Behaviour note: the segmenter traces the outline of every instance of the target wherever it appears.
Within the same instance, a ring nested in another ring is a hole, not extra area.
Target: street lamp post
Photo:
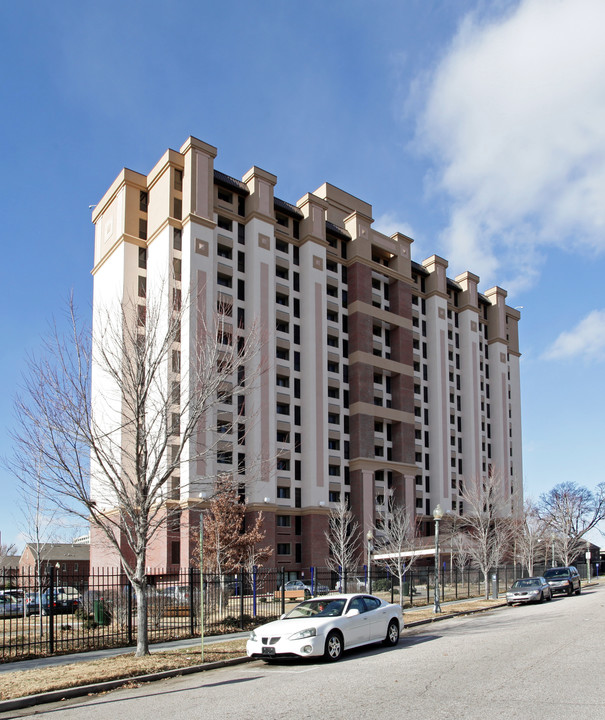
[[[552,567],[555,567],[555,537],[553,533],[551,536],[551,552],[552,554],[551,559]]]
[[[204,533],[203,526],[203,508],[200,509],[199,526],[199,554],[200,576],[200,628],[201,650],[201,663],[204,663],[204,574],[203,570],[204,566],[203,561],[203,537]],[[200,501],[203,502],[206,498],[206,492],[200,492]]]
[[[434,587],[434,604],[433,613],[441,613],[439,582],[439,522],[443,516],[443,510],[439,504],[434,508],[433,517],[435,521],[435,564]]]
[[[367,545],[367,553],[368,575],[368,592],[371,593],[372,591],[371,560],[372,547],[373,539],[373,534],[371,530],[369,530],[366,535]]]

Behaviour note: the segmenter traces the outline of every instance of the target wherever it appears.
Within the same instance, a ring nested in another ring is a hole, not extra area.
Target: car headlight
[[[298,632],[289,637],[289,640],[297,640],[316,636],[316,628],[309,628]]]
[[[249,640],[254,641],[258,640],[257,639],[256,635],[254,630],[250,631]]]

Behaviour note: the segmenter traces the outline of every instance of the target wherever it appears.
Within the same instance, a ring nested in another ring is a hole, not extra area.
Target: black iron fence
[[[433,567],[412,568],[407,572],[401,585],[388,569],[362,566],[355,571],[337,573],[324,568],[311,568],[294,576],[283,569],[257,569],[232,575],[214,575],[205,573],[201,585],[199,569],[194,568],[171,571],[155,570],[148,573],[148,633],[150,643],[199,636],[202,616],[205,636],[245,630],[279,616],[295,603],[309,596],[337,592],[371,592],[408,608],[431,603],[434,597],[435,571]],[[9,571],[0,575],[0,662],[116,646],[130,646],[136,643],[137,623],[137,600],[135,592],[123,573],[112,569],[96,570],[89,575],[70,574],[50,568],[40,587],[35,573],[20,571],[18,577]],[[464,569],[440,567],[439,590],[441,602],[483,596],[493,591],[491,576],[495,576],[496,590],[503,593],[516,577],[524,576],[521,567],[503,567],[490,574],[490,585],[486,592],[484,575],[476,569]],[[535,566],[534,574],[541,574],[545,568]]]

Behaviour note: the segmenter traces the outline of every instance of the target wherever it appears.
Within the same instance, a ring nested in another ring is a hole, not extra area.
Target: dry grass
[[[155,652],[143,658],[137,658],[131,653],[94,661],[84,661],[53,667],[2,673],[1,677],[0,699],[5,700],[45,692],[112,680],[135,677],[161,671],[188,667],[201,664],[201,652],[199,646],[182,650]],[[206,645],[204,651],[204,664],[244,656],[246,639],[241,639]],[[499,605],[503,601],[489,600],[472,600],[442,607],[443,615],[464,613]],[[406,610],[404,615],[406,624],[416,621],[436,618],[431,607],[414,610]]]
[[[188,667],[201,664],[201,650],[197,647],[180,650],[156,652],[142,658],[137,658],[131,653],[94,661],[85,661],[64,665],[38,669],[3,673],[0,677],[1,681],[0,699],[5,700],[45,692],[112,680],[139,676],[160,671]],[[212,662],[245,656],[245,638],[216,644],[206,645],[204,651],[204,663]]]

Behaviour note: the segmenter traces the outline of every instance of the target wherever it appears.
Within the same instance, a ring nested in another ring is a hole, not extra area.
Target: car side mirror
[[[348,617],[353,617],[360,614],[360,613],[359,609],[353,608],[346,613],[347,618]]]

